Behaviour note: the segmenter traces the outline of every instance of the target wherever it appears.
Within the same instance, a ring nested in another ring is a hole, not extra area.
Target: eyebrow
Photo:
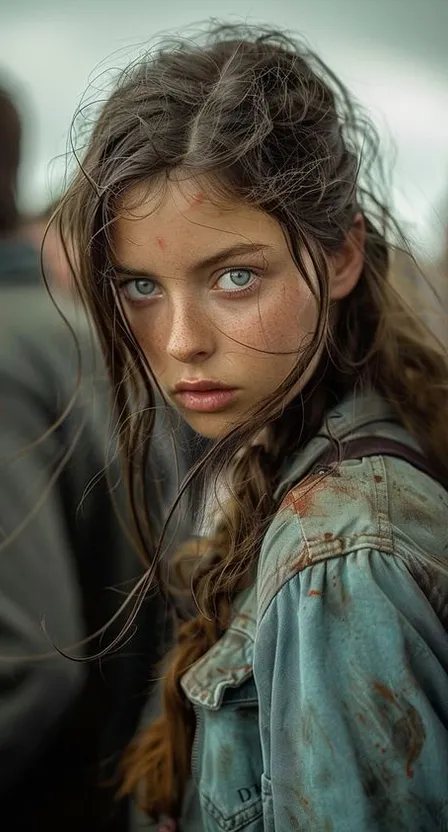
[[[272,246],[260,243],[242,243],[219,251],[212,255],[198,261],[190,267],[189,272],[194,271],[203,270],[211,267],[229,258],[233,258],[261,252],[272,248]],[[115,269],[123,276],[127,276],[131,278],[140,277],[147,277],[151,279],[157,275],[142,269],[134,269],[118,263],[115,263]]]

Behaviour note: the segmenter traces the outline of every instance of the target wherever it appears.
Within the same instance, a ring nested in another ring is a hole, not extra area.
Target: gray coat
[[[0,290],[0,805],[8,832],[24,829],[60,832],[125,832],[128,827],[128,805],[114,802],[116,786],[110,782],[118,757],[135,732],[157,658],[164,648],[168,630],[166,609],[158,593],[145,601],[128,642],[100,663],[78,662],[59,654],[53,646],[79,656],[99,649],[98,641],[75,647],[108,621],[143,568],[116,515],[115,502],[126,519],[126,507],[117,458],[109,464],[109,475],[114,487],[114,499],[103,471],[111,449],[109,391],[104,368],[85,321],[70,308],[69,314],[75,324],[83,359],[83,374],[76,402],[55,430],[48,432],[70,401],[77,383],[77,359],[73,337],[41,286],[29,284]],[[150,466],[150,513],[158,527],[177,488],[172,447],[162,425]],[[177,442],[181,473],[187,463],[180,433]],[[103,640],[103,646],[117,631],[117,625]],[[58,465],[63,469],[55,480]]]

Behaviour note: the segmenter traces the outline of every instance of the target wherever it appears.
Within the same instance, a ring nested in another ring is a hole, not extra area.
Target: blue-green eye
[[[216,285],[222,290],[227,291],[237,291],[246,288],[256,279],[256,275],[249,269],[230,269],[223,273],[217,281]]]
[[[131,280],[125,283],[123,289],[125,296],[130,300],[141,300],[156,295],[156,284],[150,278],[139,278],[137,279]]]

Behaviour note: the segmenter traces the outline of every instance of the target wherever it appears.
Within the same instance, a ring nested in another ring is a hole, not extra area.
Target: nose
[[[193,297],[181,303],[176,304],[172,310],[172,319],[170,332],[167,345],[167,353],[173,358],[182,363],[201,363],[211,356],[215,349],[215,333],[212,323]]]

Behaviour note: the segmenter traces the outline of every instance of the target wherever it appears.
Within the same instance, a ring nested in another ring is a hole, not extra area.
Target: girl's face
[[[160,192],[138,200],[135,190],[125,203],[114,228],[114,252],[121,296],[128,323],[165,395],[197,432],[211,439],[223,434],[271,394],[288,375],[315,331],[318,313],[316,299],[295,266],[279,223],[260,210],[239,202],[218,204],[209,200],[196,183],[188,182],[169,183],[161,199]]]

